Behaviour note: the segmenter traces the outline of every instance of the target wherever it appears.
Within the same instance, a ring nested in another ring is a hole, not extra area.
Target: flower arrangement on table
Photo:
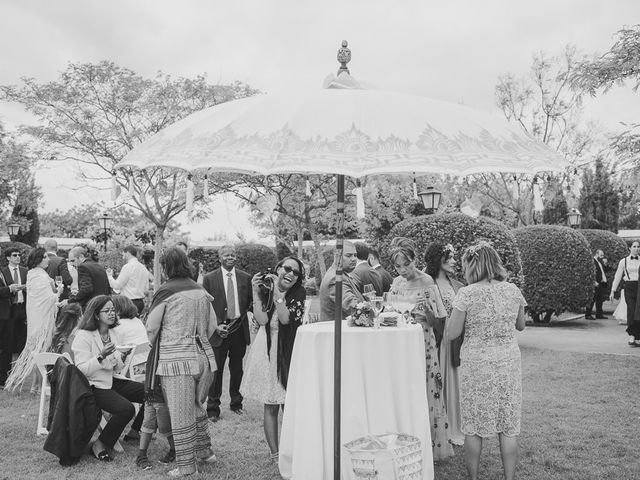
[[[373,327],[374,325],[375,312],[372,306],[369,302],[360,302],[356,304],[354,313],[346,318],[349,326],[354,326]]]

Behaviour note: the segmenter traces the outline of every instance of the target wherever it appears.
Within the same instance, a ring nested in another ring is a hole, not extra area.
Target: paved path
[[[553,319],[550,324],[541,326],[528,323],[524,331],[518,334],[518,341],[521,346],[564,351],[633,356],[640,357],[640,347],[632,347],[627,345],[628,336],[625,331],[626,325],[621,325],[609,315],[607,320],[586,320],[583,315],[563,316],[561,320]]]

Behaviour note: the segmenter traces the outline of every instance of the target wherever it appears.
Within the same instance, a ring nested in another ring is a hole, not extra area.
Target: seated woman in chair
[[[92,388],[98,408],[111,413],[111,417],[98,438],[92,446],[92,452],[100,461],[109,461],[113,459],[110,452],[129,421],[133,418],[135,411],[132,402],[144,403],[144,387],[141,383],[114,377],[114,372],[123,369],[123,361],[130,352],[123,352],[116,350],[116,344],[122,344],[113,329],[117,324],[117,319],[111,298],[106,295],[99,295],[90,300],[87,305],[72,345],[76,366],[87,378]],[[139,430],[143,418],[140,413],[132,426],[132,430]]]

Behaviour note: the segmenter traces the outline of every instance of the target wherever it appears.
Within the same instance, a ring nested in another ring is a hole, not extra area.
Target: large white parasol
[[[335,79],[325,82],[330,87],[302,94],[278,95],[260,95],[230,102],[200,111],[164,129],[131,151],[118,166],[139,168],[156,167],[180,168],[189,171],[206,170],[267,175],[281,173],[338,174],[337,227],[337,249],[343,248],[344,200],[344,175],[359,177],[374,174],[421,173],[466,175],[483,172],[506,172],[535,174],[544,171],[561,171],[566,165],[564,158],[499,117],[463,106],[406,94],[361,89],[348,73],[346,64],[350,59],[350,53],[345,41],[337,56],[342,65]],[[337,307],[335,320],[334,447],[334,479],[340,479],[340,423],[341,309]],[[336,305],[342,304],[342,255],[336,269]]]

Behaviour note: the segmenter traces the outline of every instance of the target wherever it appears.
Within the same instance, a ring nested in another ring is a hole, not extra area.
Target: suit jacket
[[[379,264],[375,267],[373,267],[374,272],[379,275],[381,279],[383,292],[388,292],[393,281],[393,277],[383,266]]]
[[[244,337],[246,344],[250,344],[250,333],[247,312],[252,310],[252,303],[253,299],[252,295],[251,276],[247,273],[235,267],[235,272],[238,295],[238,301],[240,312],[240,329]],[[203,276],[203,286],[208,293],[213,296],[213,305],[219,324],[227,323],[227,309],[228,311],[222,268],[219,268]],[[216,348],[221,345],[222,339],[216,331],[210,339],[211,345]]]
[[[376,296],[382,296],[383,290],[383,286],[382,279],[366,261],[362,263],[358,264],[350,275],[354,284],[360,293],[364,293],[364,285],[371,284],[374,288]]]
[[[14,300],[17,295],[17,292],[13,293],[14,294],[10,293],[8,285],[14,284],[12,272],[8,266],[0,268],[0,274],[3,278],[4,284],[7,285],[7,291],[9,291],[8,304],[8,309],[9,311]],[[28,269],[22,266],[18,266],[20,274],[21,285],[26,285]],[[24,305],[26,307],[27,296],[26,289],[22,290],[23,295]],[[6,307],[4,308],[0,308],[0,320],[2,317]],[[8,312],[6,318],[9,318],[9,314]],[[0,294],[0,298],[4,295]],[[1,281],[0,285],[3,285]]]
[[[83,453],[100,421],[102,414],[96,403],[94,395],[85,376],[71,363],[65,357],[61,357],[56,362],[51,373],[51,395],[47,429],[48,427],[49,432],[43,448],[47,451],[59,457],[61,465],[70,465],[76,463]]]
[[[87,259],[77,267],[78,275],[78,292],[74,295],[70,295],[69,300],[70,303],[78,302],[84,308],[90,299],[98,295],[109,295],[111,291],[107,274],[104,267],[95,261]]]
[[[0,321],[4,321],[10,319],[12,294],[4,275],[4,274],[0,273]]]
[[[594,258],[595,280],[598,284],[603,283],[607,283],[606,275],[603,274],[604,270],[604,265],[598,260]]]
[[[64,287],[63,291],[60,296],[60,301],[68,298],[70,294],[70,286],[73,280],[69,271],[66,259],[58,256],[52,253],[48,253],[50,261],[46,271],[51,278],[55,280],[55,276],[61,276]]]
[[[321,312],[321,321],[334,321],[336,309],[335,302],[336,280],[336,271],[335,266],[332,265],[327,271],[322,280],[319,292]],[[354,313],[356,303],[365,301],[364,297],[357,289],[349,275],[343,272],[342,295],[342,314],[343,318]]]

